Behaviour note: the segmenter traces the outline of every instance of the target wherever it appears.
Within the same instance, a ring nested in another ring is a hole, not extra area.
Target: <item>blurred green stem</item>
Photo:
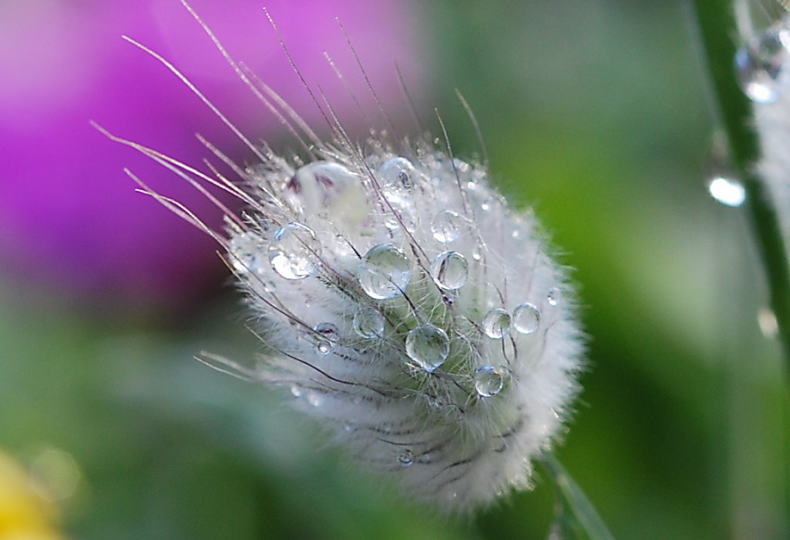
[[[573,522],[570,528],[574,531],[578,531],[591,540],[614,540],[614,538],[588,498],[567,472],[559,461],[551,454],[545,454],[541,460],[547,472],[553,481],[561,500],[562,507],[569,512]],[[572,537],[583,537],[576,533]],[[566,534],[570,532],[566,530]]]
[[[777,216],[754,169],[754,164],[759,157],[759,143],[757,135],[753,129],[751,104],[738,85],[734,65],[737,32],[733,0],[692,0],[716,100],[715,106],[726,135],[733,166],[743,182],[748,195],[747,206],[757,247],[761,256],[769,290],[770,306],[777,320],[779,335],[784,351],[786,360],[790,359],[790,269]]]

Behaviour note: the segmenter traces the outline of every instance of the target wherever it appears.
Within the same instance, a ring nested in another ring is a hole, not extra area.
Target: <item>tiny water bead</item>
[[[504,372],[500,369],[490,365],[485,365],[476,369],[474,379],[475,388],[479,396],[484,397],[492,397],[500,393],[504,385]]]
[[[407,467],[411,466],[414,462],[414,454],[412,450],[407,448],[402,450],[398,455],[397,459],[399,464],[403,467]]]
[[[382,190],[392,190],[411,189],[414,185],[417,172],[413,164],[407,159],[403,157],[393,157],[384,162],[379,168],[376,175],[381,183]]]
[[[368,306],[362,306],[357,309],[354,315],[352,323],[353,328],[356,334],[365,339],[372,339],[383,335],[385,320],[382,314],[377,310]]]
[[[258,257],[262,250],[262,239],[257,234],[250,232],[244,232],[244,233],[233,236],[229,244],[228,249],[230,262],[234,270],[239,274],[245,274],[256,269]]]
[[[746,201],[746,191],[744,186],[737,180],[721,176],[717,176],[710,180],[707,187],[710,195],[718,202],[726,206],[735,207],[741,206]]]
[[[456,240],[460,237],[465,226],[465,218],[451,210],[443,210],[436,215],[433,220],[431,226],[432,236],[438,241],[442,243],[450,243]]]
[[[540,312],[537,307],[530,303],[523,303],[516,307],[513,313],[513,317],[512,321],[514,329],[521,334],[529,335],[537,331],[540,324]]]
[[[399,249],[391,244],[380,244],[370,249],[364,256],[358,272],[358,278],[360,285],[367,295],[378,300],[393,298],[400,295],[408,284],[411,278],[411,264],[407,256]]]
[[[546,300],[549,305],[555,307],[559,304],[561,297],[561,291],[557,288],[551,288],[548,292],[546,296]]]
[[[429,324],[425,324],[411,330],[407,335],[405,344],[407,355],[423,369],[429,373],[434,371],[444,363],[449,353],[450,347],[449,339],[446,333],[441,329]]]
[[[306,226],[298,223],[292,222],[278,229],[274,235],[269,247],[269,261],[276,273],[285,279],[296,280],[301,280],[315,273],[318,267],[318,262],[316,255],[320,250],[320,245],[314,232]]]
[[[764,104],[776,102],[780,98],[782,79],[786,77],[786,70],[790,56],[790,30],[782,26],[773,26],[756,36],[739,49],[735,57],[735,64],[739,82],[744,93],[754,102]]]
[[[315,326],[313,329],[317,336],[316,348],[320,355],[325,355],[329,354],[339,340],[340,336],[339,329],[335,324],[327,322],[322,322]]]
[[[435,283],[440,287],[447,290],[455,290],[459,289],[466,283],[468,275],[468,263],[465,257],[461,254],[455,251],[446,251],[439,254],[433,261],[431,265],[431,274]]]
[[[503,339],[509,332],[511,324],[511,316],[504,308],[492,308],[484,317],[482,323],[483,332],[490,338],[495,339]]]

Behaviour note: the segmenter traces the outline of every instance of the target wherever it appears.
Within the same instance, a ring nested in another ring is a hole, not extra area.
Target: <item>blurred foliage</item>
[[[787,538],[788,530],[788,400],[775,343],[761,336],[756,315],[766,299],[741,213],[713,204],[704,191],[704,168],[711,128],[703,74],[688,35],[683,11],[677,2],[597,0],[484,2],[442,0],[425,4],[425,23],[436,47],[435,95],[459,156],[478,151],[473,131],[451,89],[457,85],[472,105],[482,126],[496,182],[516,204],[532,203],[580,285],[584,325],[591,337],[589,362],[576,417],[557,454],[617,538]],[[239,357],[254,351],[254,340],[241,329],[242,311],[231,288],[201,306],[158,316],[134,317],[84,308],[49,293],[13,292],[9,288],[0,297],[0,446],[28,465],[45,446],[73,455],[80,477],[72,495],[60,501],[68,534],[85,539],[162,538],[543,538],[550,531],[556,499],[547,480],[537,476],[535,490],[517,495],[472,519],[444,518],[411,504],[359,472],[325,444],[309,422],[293,414],[272,394],[207,369],[190,358],[202,348]]]

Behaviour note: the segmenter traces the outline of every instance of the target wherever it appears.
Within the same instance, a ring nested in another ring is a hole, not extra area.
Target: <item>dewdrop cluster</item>
[[[780,219],[786,241],[790,243],[790,14],[775,24],[748,40],[737,54],[736,63],[742,88],[753,104],[755,127],[759,135],[761,147],[761,158],[757,166],[761,178],[765,182]],[[743,195],[738,200],[743,201]]]
[[[577,387],[575,377],[583,347],[564,270],[551,259],[531,212],[515,212],[489,184],[486,168],[455,159],[429,142],[394,149],[378,140],[371,140],[364,152],[334,150],[307,165],[275,158],[248,170],[256,205],[247,212],[243,226],[231,225],[227,256],[255,314],[255,327],[267,350],[252,377],[286,389],[293,407],[319,420],[358,461],[396,478],[408,494],[455,511],[482,505],[509,490],[529,486],[531,459],[547,449],[560,431]]]

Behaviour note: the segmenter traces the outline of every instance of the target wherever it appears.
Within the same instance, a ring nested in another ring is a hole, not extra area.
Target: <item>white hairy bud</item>
[[[302,143],[302,157],[285,158],[252,144],[169,62],[136,42],[175,73],[222,119],[257,156],[257,163],[243,170],[208,142],[204,144],[239,177],[240,183],[230,180],[209,163],[213,177],[143,146],[123,140],[194,184],[226,213],[227,234],[215,233],[186,208],[142,185],[142,190],[212,236],[222,245],[254,316],[252,327],[265,348],[253,368],[208,354],[200,358],[216,368],[282,389],[293,407],[314,418],[362,465],[396,479],[407,495],[450,511],[465,511],[486,504],[514,488],[529,487],[533,459],[547,450],[561,433],[576,391],[583,343],[565,270],[551,258],[548,246],[531,211],[516,211],[490,186],[487,166],[453,158],[448,140],[400,139],[379,131],[361,146],[351,140],[326,101],[320,106],[335,137],[323,141],[278,95],[256,82],[230,58],[210,30],[203,25],[229,64]],[[246,202],[246,211],[239,217],[197,183],[198,179],[221,188]]]
[[[257,204],[246,215],[245,226],[231,226],[228,256],[255,315],[259,336],[267,347],[261,367],[245,375],[289,390],[293,407],[317,419],[362,463],[395,477],[409,494],[450,509],[466,510],[488,502],[513,487],[527,487],[531,471],[530,460],[547,449],[559,431],[576,388],[575,378],[582,346],[564,271],[551,259],[531,212],[515,212],[489,184],[485,168],[454,159],[426,142],[396,150],[374,139],[365,153],[334,151],[324,159],[298,167],[276,158],[249,171],[253,184],[250,194]]]

